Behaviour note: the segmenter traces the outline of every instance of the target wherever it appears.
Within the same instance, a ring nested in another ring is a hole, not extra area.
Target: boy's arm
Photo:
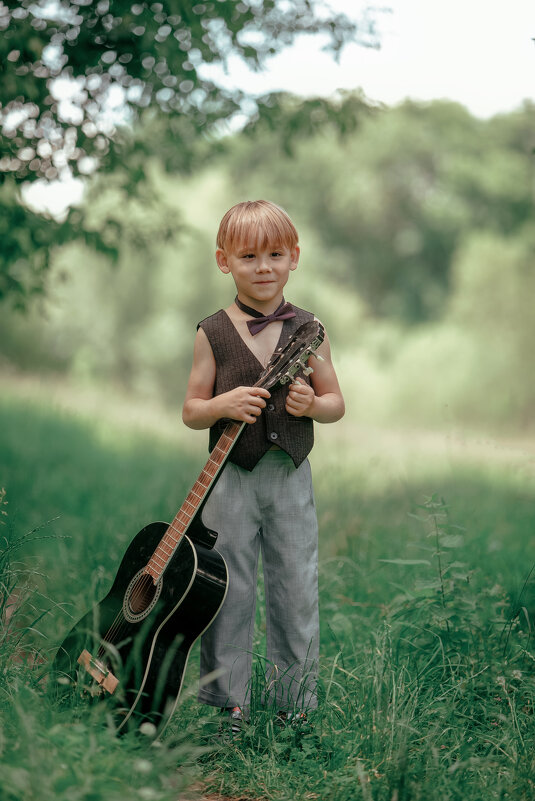
[[[296,417],[307,416],[319,423],[329,423],[338,421],[345,413],[345,405],[331,357],[330,343],[326,334],[325,339],[317,352],[323,359],[323,361],[317,360],[312,356],[309,360],[309,365],[313,367],[310,386],[298,378],[290,386],[286,404],[287,412]]]
[[[188,383],[182,414],[183,422],[192,429],[203,429],[211,427],[218,419],[225,418],[250,423],[254,423],[266,404],[264,400],[270,397],[270,393],[265,389],[258,387],[238,387],[222,395],[213,396],[216,374],[216,364],[212,349],[204,331],[199,327],[194,345],[193,363]]]

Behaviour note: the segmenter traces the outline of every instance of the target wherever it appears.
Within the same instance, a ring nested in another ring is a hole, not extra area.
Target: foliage
[[[257,152],[266,147],[268,152],[274,148],[281,153],[283,162],[287,168],[292,167],[299,142],[312,138],[317,142],[317,137],[326,131],[337,134],[341,141],[354,134],[363,119],[377,112],[378,108],[358,90],[351,91],[340,90],[331,98],[314,97],[302,99],[286,93],[279,93],[265,96],[263,103],[243,130],[243,136],[238,137],[233,151],[247,157],[252,149]],[[269,162],[264,154],[253,169],[253,179],[256,172],[263,173],[263,169]],[[246,174],[245,170],[235,158],[231,163],[237,170],[237,175]],[[245,145],[246,138],[250,139],[253,144]]]
[[[476,119],[460,106],[446,101],[423,104],[407,102],[396,108],[366,114],[355,112],[355,130],[342,140],[328,129],[295,147],[292,159],[287,158],[276,137],[265,134],[248,142],[237,141],[230,170],[234,183],[243,194],[249,194],[252,186],[260,186],[266,195],[276,197],[319,237],[323,256],[329,258],[329,275],[360,295],[373,315],[411,324],[439,318],[446,307],[451,285],[451,264],[458,245],[471,231],[483,229],[510,236],[520,234],[533,217],[532,164],[534,143],[532,106],[518,112],[486,121]]]
[[[344,136],[328,113],[317,131],[313,121],[322,108],[307,100],[310,139],[296,137],[298,106],[287,96],[273,115],[278,131],[270,133],[267,120],[258,120],[258,128],[226,140],[226,157],[179,181],[165,173],[155,160],[147,165],[146,193],[125,203],[120,175],[92,196],[81,230],[100,231],[107,247],[118,255],[116,269],[110,270],[106,255],[81,245],[57,248],[48,276],[45,295],[24,318],[5,309],[0,319],[0,352],[6,365],[47,374],[57,371],[78,380],[117,383],[132,393],[179,405],[190,368],[193,333],[198,321],[233,298],[232,283],[218,272],[213,258],[215,230],[226,208],[245,197],[271,197],[289,209],[301,236],[302,259],[288,286],[289,299],[316,312],[326,325],[353,419],[383,424],[401,421],[432,426],[530,427],[535,393],[532,373],[527,369],[534,333],[529,305],[533,290],[533,194],[530,182],[533,110],[530,106],[488,121],[476,120],[455,103],[405,104],[393,109],[365,109],[356,93],[329,100],[348,129]],[[37,239],[42,229],[28,224],[23,234],[19,226],[6,234],[5,249],[11,236]],[[164,227],[168,239],[155,233]],[[180,242],[172,235],[180,228]]]
[[[501,236],[493,232],[478,232],[466,238],[453,263],[453,289],[450,304],[450,319],[463,330],[468,343],[475,340],[487,343],[486,350],[477,354],[478,363],[470,362],[471,369],[477,373],[480,387],[489,399],[489,411],[495,419],[509,417],[525,428],[530,425],[535,387],[534,375],[525,367],[530,363],[535,331],[530,299],[535,291],[535,271],[533,261],[533,251],[535,244],[535,226],[526,226],[521,236]],[[501,384],[507,388],[503,393],[498,390]]]
[[[6,182],[0,188],[0,235],[2,239],[2,252],[3,268],[0,273],[0,297],[11,295],[16,297],[15,303],[20,302],[21,289],[26,286],[29,290],[41,285],[40,273],[48,269],[52,253],[49,246],[51,234],[58,246],[62,239],[61,235],[62,225],[37,215],[18,203],[15,186],[12,181]],[[45,248],[41,247],[43,242],[47,243]]]
[[[202,65],[225,62],[233,54],[255,69],[260,68],[266,57],[292,42],[301,33],[326,33],[330,48],[336,53],[358,30],[344,15],[321,14],[306,0],[287,5],[270,0],[260,3],[225,0],[194,5],[178,0],[155,3],[106,2],[84,3],[65,0],[56,4],[23,2],[4,4],[0,18],[3,32],[1,57],[5,76],[0,97],[4,135],[3,168],[21,179],[57,178],[62,167],[69,166],[74,175],[89,172],[88,158],[102,162],[113,148],[113,136],[121,118],[133,122],[160,110],[167,116],[171,128],[168,133],[183,142],[187,153],[192,143],[171,126],[186,124],[198,132],[237,111],[244,96],[217,86],[203,77]],[[165,160],[166,169],[181,167],[188,162],[183,148],[175,147],[177,161]],[[114,121],[111,111],[120,110]],[[119,102],[111,97],[113,92],[120,98]]]
[[[148,181],[140,188],[135,198],[122,199],[121,212],[110,208],[104,218],[96,219],[91,207],[92,192],[87,195],[88,209],[71,209],[64,221],[57,220],[46,214],[38,214],[22,203],[13,178],[9,176],[0,187],[0,234],[2,238],[2,252],[0,266],[0,301],[8,299],[11,305],[18,310],[27,310],[30,297],[40,296],[45,292],[46,280],[50,267],[61,248],[75,239],[112,261],[118,261],[122,241],[130,239],[141,252],[147,254],[153,237],[157,234],[161,241],[169,240],[177,227],[168,221],[168,213],[151,192]],[[143,215],[139,214],[138,207],[143,202]]]
[[[322,34],[334,55],[354,37],[370,42],[376,38],[370,18],[357,25],[340,14],[330,14],[310,0],[288,4],[273,0],[254,2],[229,0],[192,4],[183,0],[164,0],[155,3],[118,1],[80,2],[76,0],[6,2],[0,5],[0,173],[10,186],[9,203],[2,208],[8,237],[1,264],[0,298],[13,295],[21,306],[25,294],[41,287],[53,246],[84,233],[86,241],[113,256],[119,240],[128,237],[128,230],[117,225],[117,220],[106,223],[116,228],[113,245],[104,231],[91,226],[79,211],[69,213],[61,227],[20,210],[21,196],[14,196],[13,189],[33,182],[50,183],[62,178],[92,176],[96,171],[120,179],[124,196],[146,193],[148,164],[155,154],[168,172],[188,172],[204,161],[218,131],[217,126],[243,109],[246,99],[242,92],[225,89],[203,76],[203,67],[213,64],[225,65],[230,55],[259,70],[267,57],[291,43],[300,34]],[[39,238],[23,242],[21,215],[39,228]],[[249,107],[273,106],[272,97],[249,103]]]

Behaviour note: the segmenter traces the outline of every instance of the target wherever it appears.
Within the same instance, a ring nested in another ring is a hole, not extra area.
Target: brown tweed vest
[[[246,426],[230,454],[229,460],[241,467],[251,471],[266,452],[275,444],[290,455],[297,468],[312,449],[314,440],[313,421],[307,417],[298,418],[288,414],[284,406],[289,385],[274,387],[266,407],[254,423]],[[209,340],[216,361],[216,378],[213,395],[219,395],[238,386],[254,386],[264,368],[245,343],[224,310],[220,310],[199,323]],[[284,321],[280,338],[277,347],[283,346],[300,325],[314,319],[313,314],[294,306],[296,317]],[[213,449],[229,420],[221,419],[210,428],[209,449]],[[308,377],[300,376],[308,382]]]

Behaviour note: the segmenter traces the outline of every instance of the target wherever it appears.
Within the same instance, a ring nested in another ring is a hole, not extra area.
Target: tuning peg
[[[307,376],[314,372],[313,368],[309,366],[305,366],[307,367],[303,367],[302,372],[305,376]]]
[[[324,357],[318,354],[315,351],[310,354],[313,356],[320,362],[325,361]]]

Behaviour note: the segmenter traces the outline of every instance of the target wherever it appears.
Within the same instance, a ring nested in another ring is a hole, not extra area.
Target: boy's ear
[[[217,264],[221,272],[225,274],[229,274],[230,270],[225,252],[222,249],[218,248],[215,255]]]
[[[300,249],[297,244],[291,251],[290,257],[291,259],[290,270],[295,270],[298,265],[300,254]]]

